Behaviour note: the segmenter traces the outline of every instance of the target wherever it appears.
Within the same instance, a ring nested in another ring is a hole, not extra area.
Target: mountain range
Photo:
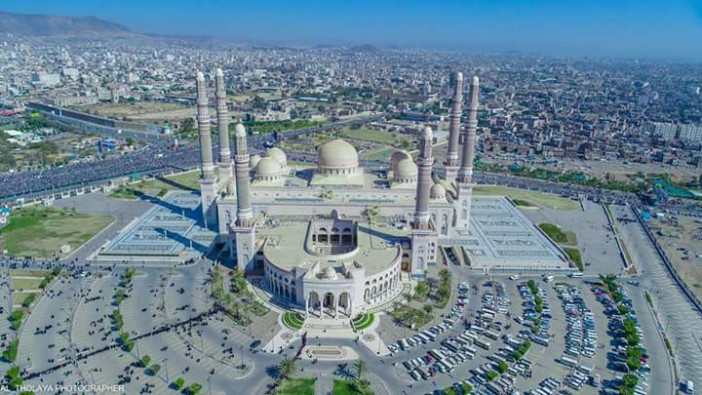
[[[21,14],[5,12],[0,11],[0,33],[4,33],[33,36],[62,36],[60,35],[77,36],[114,35],[129,34],[130,30],[119,24],[103,20],[92,16],[80,17],[59,16],[53,15]]]

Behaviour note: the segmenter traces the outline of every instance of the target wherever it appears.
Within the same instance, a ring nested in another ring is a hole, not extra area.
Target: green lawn
[[[187,172],[164,177],[167,181],[156,179],[143,180],[114,190],[110,195],[110,197],[121,199],[134,200],[140,198],[141,194],[146,194],[152,196],[163,197],[168,191],[175,190],[189,190],[187,189],[199,190],[200,174],[200,170],[193,170]],[[217,168],[214,173],[217,174]]]
[[[42,280],[49,272],[48,270],[26,269],[9,269],[9,274],[14,277],[36,277]]]
[[[21,305],[25,300],[28,296],[32,294],[32,292],[13,292],[12,296],[13,304],[14,305]],[[38,293],[34,292],[35,296],[36,295],[34,300],[36,301],[38,297]]]
[[[581,254],[579,250],[575,248],[564,248],[564,251],[572,261],[573,261],[580,271],[583,271],[583,267]]]
[[[579,210],[580,206],[578,202],[570,199],[555,195],[528,190],[498,186],[477,186],[473,188],[473,194],[478,195],[504,195],[508,196],[513,200],[519,200],[523,203],[528,202],[536,206],[557,210]]]
[[[62,245],[69,244],[72,250],[76,249],[92,237],[110,224],[113,220],[112,216],[102,215],[92,215],[74,212],[72,210],[40,207],[25,207],[14,212],[10,219],[10,224],[0,230],[0,236],[3,240],[10,254],[25,256],[50,257],[59,256],[59,249]]]
[[[12,278],[12,284],[13,290],[32,290],[39,289],[39,285],[43,279],[43,274],[41,277],[31,278]]]
[[[294,379],[287,379],[281,382],[278,388],[276,393],[283,395],[314,395],[315,391],[315,384],[316,378],[298,378]]]
[[[534,204],[526,200],[520,199],[513,199],[513,201],[517,206],[530,207],[534,207]]]
[[[354,395],[358,393],[353,389],[352,380],[339,380],[337,379],[333,381],[332,395]]]

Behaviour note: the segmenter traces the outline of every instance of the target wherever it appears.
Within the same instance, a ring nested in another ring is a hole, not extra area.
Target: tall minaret
[[[250,227],[253,217],[250,202],[250,182],[249,173],[250,159],[247,147],[247,139],[245,127],[240,123],[235,126],[235,156],[236,178],[237,210],[237,225],[243,227]]]
[[[219,178],[221,183],[224,184],[226,194],[231,196],[234,192],[234,180],[231,157],[229,138],[229,119],[226,101],[226,92],[223,73],[221,69],[218,68],[215,73],[216,79],[215,91],[217,116],[219,135],[219,160],[218,164],[219,170]]]
[[[197,119],[199,136],[201,160],[201,177],[200,182],[203,218],[206,227],[212,226],[217,222],[216,207],[214,203],[216,197],[216,184],[213,160],[212,157],[212,147],[210,129],[210,118],[208,110],[208,99],[204,76],[202,72],[197,72],[196,78],[197,96]]]
[[[247,147],[247,142],[246,131],[243,125],[239,123],[235,127],[235,157],[236,183],[237,207],[237,217],[235,226],[231,230],[231,235],[232,239],[231,248],[231,254],[236,254],[236,258],[237,266],[240,271],[253,270],[253,260],[256,249],[255,238],[255,231],[252,208],[250,202],[250,187],[249,170],[250,160]]]
[[[473,181],[473,167],[476,138],[479,85],[478,77],[474,76],[471,83],[469,91],[469,95],[468,114],[466,128],[466,136],[464,141],[458,179],[457,219],[456,224],[456,228],[468,228],[469,224],[470,210]]]
[[[432,149],[433,151],[433,134],[431,128],[426,127],[423,132],[421,139],[420,153],[417,160],[418,170],[418,177],[416,193],[416,202],[413,227],[416,229],[429,229],[429,206],[430,192],[432,181],[431,174],[433,162]]]
[[[445,172],[444,179],[449,182],[453,182],[456,180],[459,163],[458,151],[460,128],[460,121],[462,109],[463,93],[463,74],[457,71],[453,76],[453,84],[454,90],[453,94],[451,111],[449,119],[450,121],[449,132],[450,130],[447,154],[445,165]]]
[[[433,162],[432,150],[433,138],[433,134],[431,129],[427,127],[423,132],[421,139],[420,153],[417,161],[419,170],[416,194],[416,203],[413,226],[411,234],[412,255],[411,260],[411,272],[413,277],[420,277],[425,275],[428,265],[436,265],[436,255],[438,240],[438,234],[432,227],[430,223],[429,201],[430,197],[430,191],[432,182],[431,173]]]

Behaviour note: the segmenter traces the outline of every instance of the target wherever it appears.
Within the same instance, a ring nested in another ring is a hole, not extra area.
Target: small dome
[[[426,141],[432,141],[433,139],[433,133],[431,128],[426,126],[423,132],[422,139]]]
[[[272,148],[268,149],[265,156],[273,159],[283,168],[287,167],[287,159],[286,155],[282,149],[275,147]]]
[[[256,166],[255,171],[255,178],[258,180],[267,180],[274,179],[279,177],[281,172],[281,168],[279,164],[273,159],[268,157],[264,157],[259,160]]]
[[[246,130],[243,124],[239,123],[235,125],[235,136],[238,137],[245,137],[246,135]]]
[[[355,148],[347,142],[341,139],[337,139],[328,142],[319,147],[317,157],[318,171],[324,174],[352,174],[356,172],[358,168],[358,155]]]
[[[328,279],[335,280],[338,278],[337,275],[336,270],[332,267],[327,267],[324,271],[322,275],[323,280],[324,279]]]
[[[416,178],[418,175],[418,167],[411,158],[405,158],[397,163],[394,178],[398,179],[401,178]]]
[[[261,159],[262,159],[260,155],[254,155],[250,157],[250,168],[256,168],[256,167]]]
[[[446,197],[446,191],[445,187],[439,184],[435,184],[431,187],[430,192],[430,198],[433,199],[445,199]]]
[[[407,151],[403,150],[398,150],[400,151],[395,151],[391,156],[390,161],[390,165],[391,171],[395,172],[397,169],[397,163],[402,160],[407,158],[411,158],[410,154]]]

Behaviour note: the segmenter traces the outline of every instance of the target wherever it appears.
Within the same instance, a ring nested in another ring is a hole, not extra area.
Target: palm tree
[[[286,358],[281,361],[280,366],[280,373],[281,377],[288,378],[293,374],[294,374],[297,369],[297,366],[294,360],[289,358]]]
[[[446,268],[440,269],[439,276],[443,283],[444,282],[449,282],[452,276],[451,271]]]
[[[366,361],[362,359],[358,359],[353,365],[356,374],[356,378],[360,380],[368,368],[367,363]]]

